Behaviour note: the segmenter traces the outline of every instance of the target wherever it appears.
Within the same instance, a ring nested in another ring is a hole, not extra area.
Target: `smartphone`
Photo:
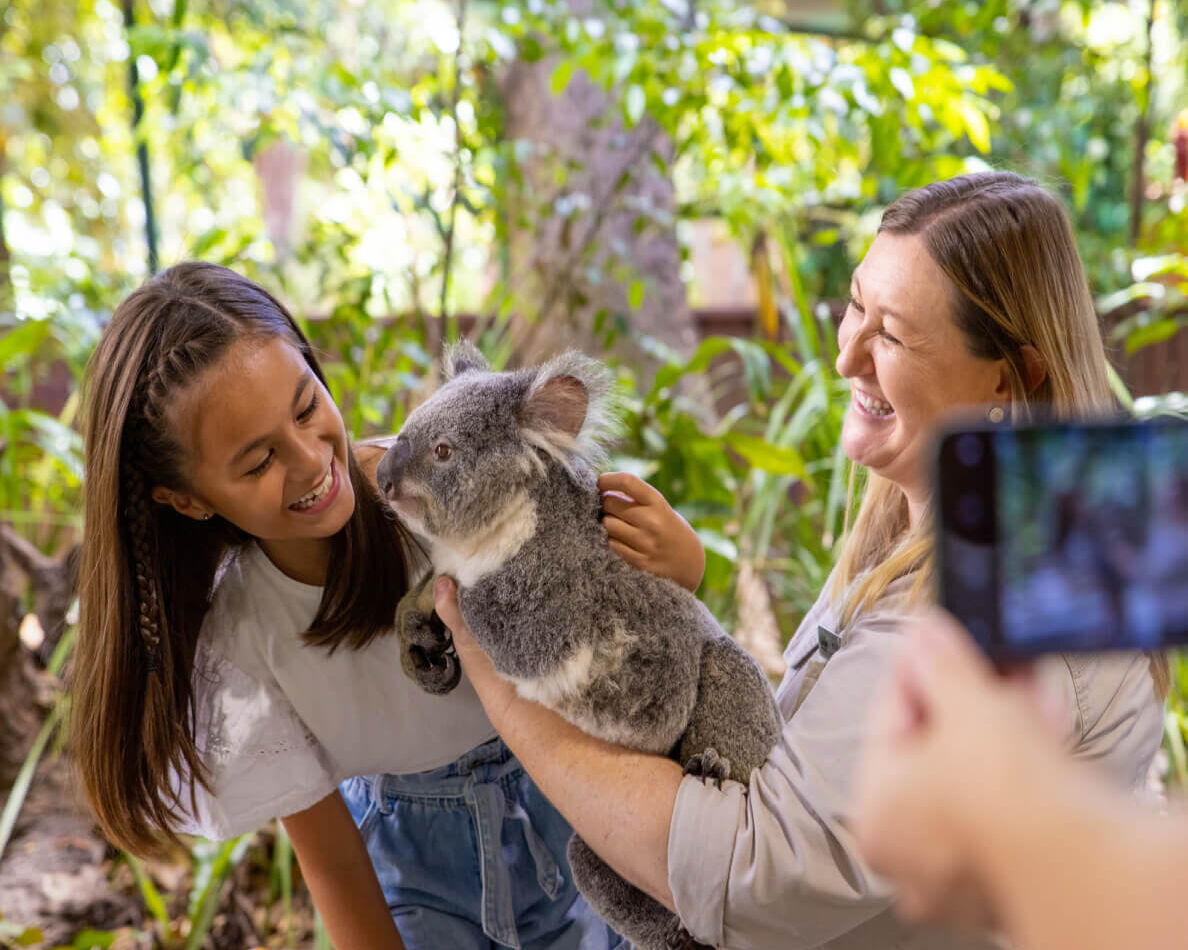
[[[938,601],[964,624],[990,657],[1003,663],[1044,653],[1158,649],[1188,643],[1188,419],[1161,416],[1155,420],[960,426],[940,436],[936,469]]]

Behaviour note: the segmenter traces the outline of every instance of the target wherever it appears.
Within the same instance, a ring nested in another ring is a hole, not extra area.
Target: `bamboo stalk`
[[[133,115],[131,126],[136,145],[136,151],[145,215],[145,231],[148,248],[148,266],[150,274],[157,274],[159,267],[158,240],[152,197],[150,164],[147,144],[141,127],[144,114],[144,102],[139,89],[139,76],[135,57],[130,55],[128,80],[129,96],[133,106]],[[130,33],[135,25],[134,0],[123,0],[123,14],[126,33]]]

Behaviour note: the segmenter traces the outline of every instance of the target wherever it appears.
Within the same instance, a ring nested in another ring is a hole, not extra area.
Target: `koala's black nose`
[[[411,457],[411,446],[408,439],[401,436],[385,453],[377,468],[377,483],[380,490],[386,497],[392,498],[400,481],[402,472]]]

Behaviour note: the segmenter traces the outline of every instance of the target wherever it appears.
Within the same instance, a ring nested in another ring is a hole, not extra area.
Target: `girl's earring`
[[[988,421],[994,424],[1002,423],[1006,418],[1006,410],[1000,406],[993,406],[988,410],[987,415]]]
[[[202,521],[206,521],[210,519],[212,515],[212,513],[208,512],[203,514],[201,519]]]

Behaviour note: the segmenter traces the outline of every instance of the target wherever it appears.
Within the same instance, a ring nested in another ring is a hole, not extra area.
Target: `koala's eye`
[[[449,444],[443,442],[436,445],[434,449],[435,458],[439,461],[447,461],[451,458],[453,450]]]

